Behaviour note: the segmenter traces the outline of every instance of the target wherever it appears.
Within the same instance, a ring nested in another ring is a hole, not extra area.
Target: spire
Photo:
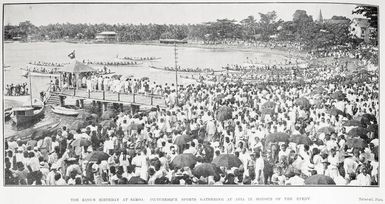
[[[317,20],[320,22],[323,22],[323,18],[321,10],[320,9],[319,15]]]

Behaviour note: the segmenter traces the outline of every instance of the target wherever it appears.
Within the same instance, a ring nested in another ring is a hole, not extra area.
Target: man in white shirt
[[[255,169],[256,180],[259,184],[263,184],[264,182],[264,177],[263,173],[264,167],[264,161],[259,151],[255,153],[256,158]]]
[[[358,185],[363,186],[370,186],[371,182],[371,178],[367,171],[367,170],[364,166],[361,170],[361,172],[357,177]]]

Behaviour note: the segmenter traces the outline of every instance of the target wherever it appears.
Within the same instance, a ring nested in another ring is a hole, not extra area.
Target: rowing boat
[[[60,115],[73,116],[77,116],[79,114],[79,110],[74,109],[65,107],[57,106],[51,106],[51,108],[52,112],[53,112]]]
[[[182,70],[178,70],[178,72],[183,73],[208,73],[223,72],[223,70],[194,70],[188,71]],[[163,71],[175,72],[175,70],[174,69],[170,70],[172,69],[168,70],[170,69],[161,68],[153,66],[149,66],[150,68]]]

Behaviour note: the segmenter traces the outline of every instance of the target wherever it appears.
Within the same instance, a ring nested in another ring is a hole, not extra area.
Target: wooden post
[[[105,100],[105,91],[103,89],[103,100]]]
[[[99,101],[97,101],[98,106],[98,110],[103,112],[102,109],[102,103]]]
[[[118,101],[120,101],[120,92],[118,92]]]
[[[79,100],[76,100],[76,107],[80,107],[80,103]]]
[[[153,93],[151,93],[151,105],[153,105]]]
[[[107,111],[108,106],[108,102],[103,102],[103,112],[106,111]]]
[[[135,93],[133,93],[133,103],[135,103]]]
[[[65,106],[65,98],[67,97],[63,96],[59,96],[59,100],[60,104],[61,107]]]
[[[88,98],[90,98],[90,90],[88,90]]]
[[[120,111],[123,112],[124,111],[123,104],[123,103],[118,104],[120,105]]]
[[[80,103],[80,108],[82,108],[83,110],[84,106],[84,99],[79,99]]]

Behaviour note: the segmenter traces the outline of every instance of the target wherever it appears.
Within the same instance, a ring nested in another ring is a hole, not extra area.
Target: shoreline
[[[259,52],[277,54],[282,55],[286,57],[292,57],[293,55],[296,57],[304,57],[307,53],[306,51],[302,51],[290,49],[279,47],[280,48],[259,47],[239,45],[235,45],[215,44],[214,45],[210,44],[204,44],[191,42],[184,44],[177,44],[177,47],[182,48],[198,48],[202,49],[221,50],[239,51],[246,52],[258,51]],[[153,41],[131,42],[124,42],[102,43],[97,43],[89,41],[72,41],[59,40],[55,41],[42,41],[22,42],[19,43],[60,43],[83,44],[106,44],[111,45],[109,44],[126,45],[138,45],[155,46],[170,47],[174,47],[174,44],[169,44],[161,43],[158,41]]]

